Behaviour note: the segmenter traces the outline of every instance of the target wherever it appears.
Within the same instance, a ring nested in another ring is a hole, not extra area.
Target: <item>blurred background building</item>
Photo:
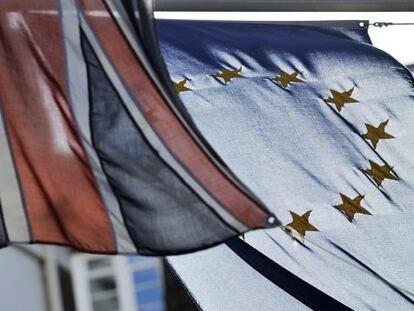
[[[125,310],[166,311],[164,296],[164,277],[162,261],[158,258],[144,257],[101,256],[82,254],[76,254],[72,256],[72,277],[75,293],[77,311],[104,311]]]
[[[198,309],[163,259],[155,257],[125,256],[110,256],[82,254],[63,247],[30,245],[11,247],[0,250],[0,265],[1,269],[0,288],[0,310],[11,311],[189,311]]]

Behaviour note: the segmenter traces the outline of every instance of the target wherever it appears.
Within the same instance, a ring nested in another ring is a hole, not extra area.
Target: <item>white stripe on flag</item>
[[[98,40],[83,15],[81,21],[82,28],[84,32],[95,52],[102,66],[125,105],[131,116],[146,138],[157,151],[160,157],[188,184],[192,190],[200,196],[205,203],[209,206],[228,224],[240,232],[246,231],[247,227],[239,221],[217,202],[215,198],[210,195],[198,181],[194,179],[178,161],[174,157],[165,146],[141,112],[135,103],[129,92],[118,75],[110,61],[102,50]]]
[[[81,141],[86,153],[103,201],[108,213],[109,219],[113,229],[117,252],[122,253],[136,253],[136,249],[127,231],[121,212],[119,204],[113,192],[103,171],[100,161],[92,144],[89,120],[89,111],[88,88],[86,65],[82,53],[81,45],[78,9],[73,0],[60,0],[61,16],[64,41],[66,56],[66,63],[71,107],[77,123]]]
[[[3,113],[0,108],[0,172],[0,192],[1,208],[3,213],[4,221],[9,240],[14,243],[27,242],[31,241],[28,222],[21,192],[18,179],[14,165],[14,163],[9,145],[3,118]]]

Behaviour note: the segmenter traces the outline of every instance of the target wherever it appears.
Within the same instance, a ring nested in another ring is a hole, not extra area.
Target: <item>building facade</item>
[[[27,311],[159,311],[165,311],[164,277],[162,260],[154,257],[120,256],[110,256],[81,254],[64,247],[32,245],[5,248],[0,251],[0,264],[2,275],[0,282],[0,297],[1,305],[0,310]]]
[[[161,259],[150,257],[124,256],[110,256],[79,254],[72,255],[72,277],[76,301],[77,311],[165,311],[164,299],[163,276],[163,268]]]

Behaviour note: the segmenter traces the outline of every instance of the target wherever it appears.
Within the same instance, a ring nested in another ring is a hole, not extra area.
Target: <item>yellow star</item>
[[[190,91],[192,90],[185,85],[188,80],[187,78],[186,78],[182,80],[177,83],[174,83],[175,89],[178,93],[181,92]]]
[[[297,71],[296,71],[290,74],[287,73],[281,70],[279,76],[274,77],[270,78],[271,81],[282,85],[282,87],[286,89],[290,84],[295,83],[303,83],[304,81],[296,77],[301,73]]]
[[[365,139],[370,140],[375,150],[380,139],[389,139],[396,138],[385,131],[385,128],[389,121],[390,120],[387,120],[381,123],[380,123],[378,127],[375,127],[369,124],[365,123],[365,125],[367,129],[367,133],[366,133],[362,135]]]
[[[341,92],[336,91],[331,89],[331,96],[324,100],[326,103],[330,103],[335,105],[335,106],[339,113],[344,106],[344,105],[350,103],[358,103],[359,101],[351,97],[354,90],[354,88],[352,88],[347,91]]]
[[[245,78],[239,73],[241,73],[242,67],[240,67],[240,68],[232,70],[225,69],[220,73],[218,73],[210,76],[217,78],[220,78],[224,80],[224,84],[226,84],[230,81],[235,78]]]
[[[390,167],[386,164],[385,164],[381,166],[374,162],[370,160],[369,161],[371,167],[368,169],[364,169],[363,172],[371,177],[377,185],[379,187],[380,187],[384,179],[397,180],[399,179],[394,175],[392,171],[392,167]]]
[[[315,227],[309,223],[309,218],[311,211],[308,211],[301,216],[291,211],[290,212],[290,213],[292,217],[292,222],[286,225],[285,227],[289,227],[289,228],[294,230],[303,236],[305,236],[307,230],[308,231],[320,231]]]
[[[371,215],[371,213],[363,207],[361,205],[361,201],[364,197],[363,195],[359,195],[353,199],[352,199],[341,193],[340,194],[343,203],[339,205],[334,205],[334,207],[338,209],[346,215],[349,221],[353,220],[355,214],[358,213],[369,215]]]

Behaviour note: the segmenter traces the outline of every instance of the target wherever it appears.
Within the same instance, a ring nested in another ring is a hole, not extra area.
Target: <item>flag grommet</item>
[[[272,227],[277,226],[278,223],[276,217],[273,215],[272,215],[268,217],[266,221],[269,227]]]

